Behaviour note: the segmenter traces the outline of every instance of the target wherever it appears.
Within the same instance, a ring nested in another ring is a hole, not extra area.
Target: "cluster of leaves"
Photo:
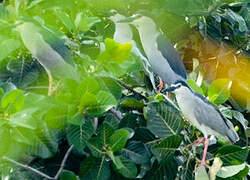
[[[0,81],[0,158],[0,170],[2,177],[8,177],[12,179],[42,179],[41,175],[28,170],[23,171],[19,166],[13,167],[13,163],[10,159],[26,164],[33,168],[39,169],[50,177],[54,177],[67,150],[73,148],[61,174],[61,179],[133,179],[137,178],[146,179],[195,179],[194,169],[202,154],[202,147],[187,146],[195,139],[195,129],[184,121],[177,106],[164,95],[155,95],[154,90],[142,66],[140,57],[136,54],[131,53],[131,43],[120,44],[112,39],[115,30],[114,25],[105,15],[112,9],[131,10],[129,4],[134,1],[126,3],[116,0],[112,3],[106,0],[99,1],[79,0],[74,1],[68,0],[9,0],[0,5],[0,64],[1,70]],[[232,120],[238,127],[241,140],[237,145],[229,145],[223,139],[209,146],[208,163],[216,165],[217,160],[222,162],[223,167],[214,168],[216,173],[210,172],[210,177],[237,179],[244,179],[250,170],[247,163],[248,153],[246,146],[248,141],[247,122],[241,113],[231,109],[230,105],[225,103],[230,96],[230,81],[226,79],[217,80],[209,86],[205,82],[197,83],[197,78],[194,74],[194,79],[189,81],[190,86],[196,91],[206,96],[221,109],[224,115]],[[180,13],[175,7],[185,3],[176,1],[165,1],[165,9],[183,16],[183,8]],[[198,1],[189,1],[190,5],[188,9],[194,11],[194,4]],[[210,1],[206,1],[209,5],[203,4],[202,13],[210,7]],[[151,9],[151,1],[145,0],[147,5],[146,9]],[[155,9],[163,2],[153,2]],[[201,174],[199,170],[196,174],[198,180]]]
[[[245,2],[246,3],[242,2],[243,3],[238,2],[238,3],[227,4],[219,7],[202,21],[200,21],[199,28],[202,34],[206,36],[208,35],[220,41],[224,41],[233,45],[236,49],[240,50],[249,55],[250,53],[250,39],[249,35],[250,23],[250,4]]]

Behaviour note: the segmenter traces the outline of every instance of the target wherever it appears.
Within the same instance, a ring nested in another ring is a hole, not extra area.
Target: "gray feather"
[[[184,65],[182,60],[179,55],[177,51],[165,36],[161,35],[160,34],[157,38],[158,49],[160,50],[162,54],[168,62],[170,66],[175,73],[179,75],[184,79],[187,79],[187,73]]]

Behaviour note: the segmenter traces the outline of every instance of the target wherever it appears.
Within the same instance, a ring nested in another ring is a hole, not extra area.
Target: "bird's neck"
[[[156,38],[158,37],[160,33],[157,28],[156,25],[157,24],[146,24],[138,28],[139,33],[143,48],[147,56],[150,57],[152,53],[150,52],[155,52],[155,50],[157,50]]]

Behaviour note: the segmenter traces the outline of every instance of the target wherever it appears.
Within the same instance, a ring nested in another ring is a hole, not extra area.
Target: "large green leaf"
[[[229,166],[224,166],[218,171],[217,176],[223,178],[228,178],[233,176],[237,174],[242,170],[245,168],[246,164],[242,163],[244,164]]]
[[[109,161],[106,161],[104,156],[100,159],[98,159],[91,157],[88,158],[81,163],[80,172],[80,176],[81,180],[109,180],[111,175],[110,169],[110,165]]]
[[[108,143],[112,151],[115,152],[122,150],[125,146],[127,142],[127,141],[130,137],[131,136],[129,131],[125,129],[122,129],[115,131],[113,135],[109,138],[109,143]]]
[[[117,102],[113,95],[110,93],[103,91],[99,91],[96,95],[97,101],[98,99],[97,103],[90,104],[86,110],[87,113],[91,115],[100,115],[107,111],[113,107],[116,106]]]
[[[127,146],[121,151],[121,154],[125,157],[133,161],[134,163],[139,164],[144,164],[149,162],[150,160],[150,154],[148,150],[143,143],[136,141],[130,141]]]
[[[121,163],[121,167],[119,168],[116,167],[116,170],[125,177],[131,179],[132,179],[136,178],[137,172],[137,168],[136,166],[131,160],[120,157],[115,157],[118,158],[119,158]]]
[[[94,133],[94,129],[92,124],[91,121],[87,120],[84,120],[81,125],[76,125],[70,124],[67,130],[67,138],[70,143],[70,144],[74,145],[77,149],[81,151],[86,146],[87,142],[91,137]]]
[[[14,114],[10,117],[10,125],[14,127],[23,127],[34,130],[35,129],[37,128],[37,119],[34,118],[33,115],[37,110],[37,108],[29,108],[31,109],[26,109],[18,112]]]
[[[161,102],[153,102],[147,106],[146,112],[147,128],[153,133],[157,136],[163,138],[168,137],[172,135],[176,135],[179,134],[182,129],[184,125],[184,121],[183,121],[179,111],[170,104],[169,103]]]
[[[169,155],[170,154],[176,151],[180,145],[182,140],[181,137],[173,135],[173,136],[168,137],[164,139],[158,144],[155,145],[151,148],[153,153],[158,159],[160,161],[166,159]]]
[[[122,94],[122,89],[120,85],[113,79],[109,77],[98,77],[97,80],[100,86],[101,88],[102,86],[102,90],[108,91],[117,99],[121,98]]]
[[[248,156],[248,149],[246,148],[242,148],[238,146],[234,145],[226,145],[219,149],[215,156],[220,158],[223,162],[223,166],[234,165],[238,165],[244,163],[246,160]]]
[[[58,145],[55,132],[54,132],[49,129],[48,128],[44,122],[37,130],[35,134],[31,135],[32,139],[33,139],[32,144],[33,145],[29,146],[27,152],[32,155],[46,159],[51,157],[54,156],[58,149]]]

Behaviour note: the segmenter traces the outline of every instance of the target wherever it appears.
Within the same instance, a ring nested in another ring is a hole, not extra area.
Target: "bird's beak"
[[[118,21],[116,22],[120,23],[131,23],[139,17],[138,15],[135,15],[128,17]]]
[[[171,86],[162,91],[163,93],[167,92],[171,92],[175,90],[176,89],[178,88],[174,86]]]

